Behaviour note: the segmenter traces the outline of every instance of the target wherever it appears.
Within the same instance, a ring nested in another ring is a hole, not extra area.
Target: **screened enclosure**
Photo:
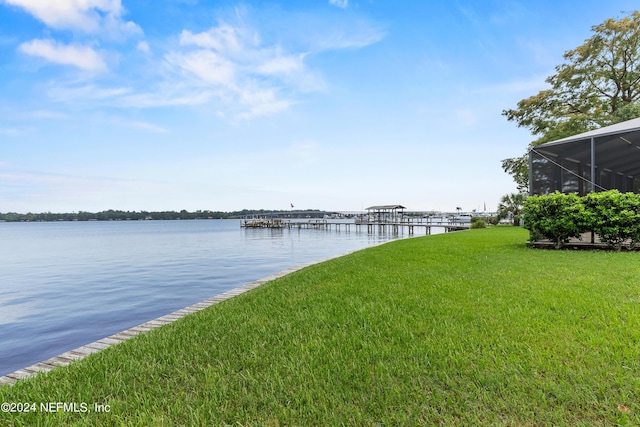
[[[617,189],[622,192],[640,192],[640,117],[631,120],[544,144],[532,148],[529,153],[530,187],[530,195],[544,195],[558,191],[565,193],[577,193],[581,196],[593,191],[602,191]]]

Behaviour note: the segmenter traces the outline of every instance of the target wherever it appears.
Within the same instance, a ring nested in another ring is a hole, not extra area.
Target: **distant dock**
[[[288,218],[282,213],[276,213],[250,216],[242,219],[240,224],[242,228],[293,229],[310,229],[344,231],[349,232],[353,227],[356,232],[362,232],[366,226],[367,233],[372,234],[376,232],[382,234],[399,234],[405,230],[411,235],[415,234],[416,230],[423,230],[422,234],[430,235],[433,228],[440,228],[447,232],[470,229],[471,217],[467,215],[448,216],[410,215],[404,212],[405,207],[401,205],[382,205],[367,208],[367,213],[356,214],[349,220],[311,218]]]
[[[470,222],[464,222],[454,218],[438,218],[434,220],[430,220],[430,218],[417,220],[410,220],[399,222],[371,222],[364,220],[357,220],[352,222],[311,219],[306,221],[302,220],[292,220],[277,218],[254,218],[241,220],[241,228],[252,228],[256,229],[260,228],[273,229],[299,229],[332,230],[349,232],[353,229],[357,232],[363,232],[366,226],[366,232],[370,234],[376,233],[385,234],[391,233],[396,234],[406,231],[412,236],[417,230],[423,234],[430,235],[433,228],[440,228],[447,232],[466,230],[470,229]]]

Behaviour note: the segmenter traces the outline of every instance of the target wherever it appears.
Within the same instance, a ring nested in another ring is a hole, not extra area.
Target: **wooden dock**
[[[449,232],[470,229],[470,222],[462,222],[454,219],[450,219],[439,221],[430,221],[427,219],[414,219],[410,220],[389,222],[385,221],[377,221],[357,220],[352,222],[344,221],[337,221],[314,219],[306,220],[291,220],[279,218],[253,218],[241,220],[241,228],[295,229],[306,229],[327,230],[344,231],[349,232],[353,229],[357,232],[363,232],[366,227],[366,232],[370,234],[376,233],[383,234],[400,234],[406,230],[409,235],[415,234],[416,230],[424,230],[422,234],[430,235],[432,228],[442,228],[445,232]]]

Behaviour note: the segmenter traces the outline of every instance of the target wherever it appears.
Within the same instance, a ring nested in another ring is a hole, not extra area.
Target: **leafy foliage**
[[[532,241],[542,238],[552,240],[558,249],[571,238],[579,238],[582,233],[592,231],[599,236],[600,240],[613,248],[620,250],[626,241],[632,249],[640,242],[640,195],[633,193],[620,193],[617,189],[604,192],[591,193],[583,197],[572,194],[563,194],[558,192],[545,196],[530,196],[525,203],[524,210],[525,227],[530,231]]]
[[[471,219],[470,228],[472,229],[485,228],[487,227],[487,223],[485,219],[481,217],[472,217]]]
[[[522,211],[527,195],[523,193],[511,193],[503,196],[498,207],[498,219],[502,219],[511,217],[513,221],[513,225],[519,225],[520,219],[521,219]]]
[[[589,225],[594,232],[599,235],[602,241],[619,250],[625,240],[630,240],[633,247],[640,239],[640,197],[633,193],[621,193],[616,190],[597,193],[591,193],[584,197],[584,202]]]
[[[507,173],[510,174],[516,183],[519,192],[524,192],[528,191],[529,185],[529,157],[527,153],[520,157],[503,159],[501,162],[503,170]]]
[[[517,126],[529,129],[536,138],[530,145],[534,146],[634,118],[640,117],[640,32],[640,12],[636,11],[618,20],[610,18],[598,25],[592,27],[593,36],[574,49],[567,51],[563,56],[566,62],[556,67],[556,73],[545,80],[551,87],[518,102],[517,108],[504,110],[502,114],[510,121],[516,122]],[[528,187],[528,163],[526,154],[520,157],[502,160],[503,169],[514,177],[519,189]]]
[[[524,217],[525,227],[532,233],[532,238],[542,237],[550,240],[555,243],[556,248],[559,248],[571,238],[580,238],[581,233],[584,229],[584,206],[581,201],[581,198],[575,194],[564,194],[557,192],[546,196],[533,196],[528,198],[524,207]]]

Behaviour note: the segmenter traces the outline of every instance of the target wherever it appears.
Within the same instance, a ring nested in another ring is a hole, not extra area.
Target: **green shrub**
[[[640,242],[640,195],[633,193],[622,193],[617,190],[611,190],[603,192],[591,193],[581,198],[574,194],[563,194],[558,192],[544,196],[533,196],[527,199],[524,208],[525,227],[530,231],[531,240],[548,239],[554,242],[558,249],[572,237],[580,237],[581,233],[588,231],[592,231],[599,236],[600,240],[613,248],[620,250],[625,242],[629,242],[629,248],[635,248]]]
[[[485,228],[487,227],[487,224],[484,218],[480,217],[472,217],[471,220],[471,227],[472,229]]]
[[[604,192],[590,193],[583,198],[586,212],[588,227],[598,235],[601,241],[616,249],[620,250],[624,241],[630,241],[633,247],[640,239],[640,196],[633,193],[620,193],[617,189]]]
[[[499,220],[498,216],[490,216],[488,219],[488,224],[494,225],[498,225],[499,224]]]
[[[527,199],[524,206],[524,225],[530,232],[532,241],[544,238],[553,241],[556,248],[560,248],[571,238],[580,238],[585,228],[586,220],[584,205],[581,197],[575,194],[564,194],[556,192],[545,196],[532,196]]]

